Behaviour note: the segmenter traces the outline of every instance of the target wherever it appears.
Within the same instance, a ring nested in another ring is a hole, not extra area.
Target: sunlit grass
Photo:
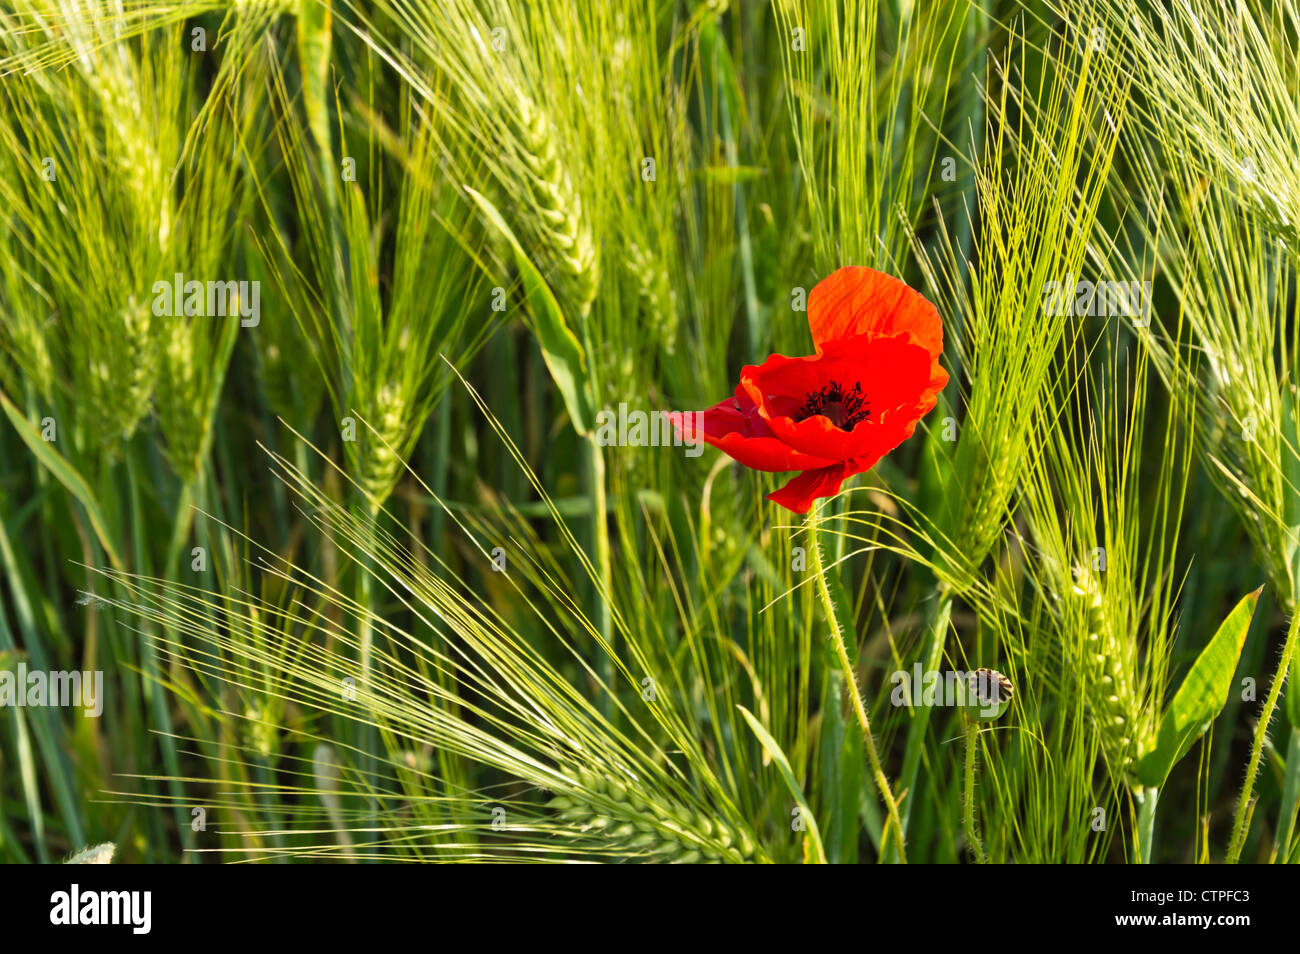
[[[1300,708],[1282,683],[1293,661],[1300,544],[1297,360],[1296,13],[1291,3],[1176,2],[1168,15],[1136,2],[686,2],[71,3],[19,0],[0,18],[0,667],[103,669],[111,692],[101,720],[53,708],[0,712],[0,859],[53,861],[110,841],[121,861],[878,862],[907,862],[1299,861]],[[914,437],[802,525],[763,499],[776,484],[711,450],[602,446],[591,422],[597,410],[701,408],[733,388],[739,366],[811,351],[801,294],[842,264],[870,265],[903,277],[939,306],[952,382]],[[895,674],[995,668],[1015,685],[1010,711],[989,724],[894,693]],[[260,281],[260,322],[156,313],[151,287],[174,277]],[[1086,315],[1045,308],[1048,282],[1152,281],[1147,313]],[[1210,706],[1209,730],[1181,750],[1161,727]],[[855,713],[827,622],[839,627],[864,711]],[[1201,668],[1222,624],[1239,655]],[[1200,709],[1180,691],[1194,671],[1211,686]],[[1266,582],[1254,623],[1229,613]]]

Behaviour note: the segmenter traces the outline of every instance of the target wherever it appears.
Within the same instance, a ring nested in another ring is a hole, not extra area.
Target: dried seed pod
[[[1014,693],[1014,688],[1009,678],[995,670],[981,668],[967,674],[965,682],[962,703],[969,717],[976,721],[993,721],[1000,717],[1010,706]]]

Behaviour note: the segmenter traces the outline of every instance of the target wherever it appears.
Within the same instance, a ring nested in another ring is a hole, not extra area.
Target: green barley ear
[[[562,295],[576,316],[587,316],[599,288],[599,263],[589,221],[584,214],[581,197],[574,188],[570,172],[557,151],[558,132],[546,113],[522,89],[518,89],[511,118],[518,141],[516,157],[522,166],[526,183],[533,201],[526,211],[535,217],[533,227],[546,243],[548,260],[558,274],[554,277]]]
[[[319,352],[319,344],[311,339],[302,324],[298,322],[283,295],[274,293],[261,296],[262,320],[257,330],[256,365],[261,391],[273,416],[291,422],[294,426],[307,427],[319,411],[326,392],[325,380],[314,362],[302,359],[304,355]],[[272,289],[274,270],[267,267],[263,256],[267,254],[258,244],[257,238],[251,235],[245,239],[243,257],[248,264],[250,280],[260,281],[264,290]]]
[[[618,32],[602,18],[563,15],[543,5],[516,5],[487,0],[483,5],[452,3],[432,15],[410,4],[382,0],[375,6],[396,30],[372,41],[384,47],[384,56],[406,74],[420,77],[410,86],[433,118],[455,177],[488,196],[507,216],[511,230],[533,250],[564,310],[575,321],[589,315],[600,286],[601,226],[614,189],[624,189],[633,171],[626,154],[629,128],[607,128],[611,100],[629,95],[626,87],[610,88],[609,56]],[[488,37],[500,32],[507,49],[489,48]],[[582,100],[567,95],[577,83],[583,88]]]
[[[1300,188],[1294,169],[1300,124],[1294,93],[1298,76],[1294,40],[1300,17],[1294,5],[1223,5],[1204,0],[1140,9],[1130,0],[1110,0],[1097,8],[1133,39],[1135,75],[1148,100],[1151,136],[1138,139],[1132,149],[1151,205],[1169,217],[1181,240],[1156,247],[1191,334],[1166,333],[1151,342],[1176,397],[1197,407],[1201,450],[1210,476],[1240,518],[1285,610],[1295,616],[1300,595],[1300,443],[1297,439],[1296,367],[1300,357],[1296,293],[1300,262]],[[1298,628],[1290,626],[1257,722],[1227,854],[1229,864],[1241,858],[1253,806],[1255,777],[1280,690],[1297,652]]]
[[[194,480],[199,471],[211,440],[211,429],[224,373],[234,347],[239,324],[235,318],[176,318],[161,319],[160,382],[154,402],[160,428],[164,436],[167,460],[178,477],[186,483]]]
[[[101,4],[47,11],[21,2],[17,31],[0,30],[0,74],[6,74],[4,119],[0,131],[0,169],[24,169],[13,188],[0,186],[0,202],[23,232],[38,230],[43,239],[30,249],[27,283],[46,306],[39,331],[47,340],[43,349],[18,341],[28,375],[56,372],[46,380],[65,380],[76,399],[76,445],[115,457],[160,397],[168,460],[183,476],[194,473],[225,365],[221,351],[176,327],[190,320],[155,313],[154,282],[169,281],[177,271],[202,281],[228,278],[230,235],[241,213],[238,191],[242,164],[232,160],[242,135],[259,116],[255,100],[261,85],[246,70],[266,19],[236,16],[213,79],[179,41],[174,20],[155,22],[142,10],[128,16]],[[42,120],[54,114],[81,134],[79,146],[53,132],[59,126]],[[50,162],[48,180],[28,181],[44,161]]]
[[[87,847],[66,860],[64,864],[108,864],[112,861],[116,847],[114,843],[109,842],[91,847]]]
[[[1045,290],[1083,272],[1097,224],[1097,206],[1111,168],[1128,101],[1123,75],[1071,35],[1054,38],[1050,72],[1035,89],[1017,73],[1017,49],[1030,41],[1014,34],[1009,56],[988,76],[986,147],[974,169],[981,233],[990,237],[975,264],[965,260],[942,219],[937,257],[913,243],[954,342],[953,379],[961,386],[966,410],[955,445],[938,464],[944,483],[939,514],[924,518],[946,543],[939,554],[940,571],[960,588],[978,575],[974,572],[997,546],[1017,488],[1033,458],[1033,417],[1051,397],[1058,358],[1076,347],[1082,323],[1063,309],[1050,307]]]
[[[42,320],[26,301],[19,303],[23,297],[20,280],[15,277],[5,276],[7,288],[0,289],[0,310],[11,316],[8,321],[0,322],[0,386],[10,393],[20,393],[19,375],[24,374],[41,397],[48,402],[52,397],[56,380],[56,366],[51,347],[52,343],[42,326]],[[0,269],[12,260],[6,247]],[[5,248],[5,240],[0,236],[0,248]]]
[[[1297,262],[1254,222],[1243,222],[1225,192],[1213,185],[1197,203],[1184,202],[1184,214],[1195,214],[1214,235],[1194,229],[1187,242],[1187,252],[1166,263],[1200,353],[1186,360],[1170,341],[1174,378],[1185,399],[1196,404],[1199,442],[1210,478],[1240,518],[1283,605],[1293,611],[1300,591],[1300,567],[1295,559],[1300,542],[1300,491],[1294,475],[1300,471],[1300,451],[1294,431],[1296,343],[1286,331],[1300,312],[1289,291],[1296,287]]]
[[[1209,476],[1239,516],[1282,604],[1293,612],[1300,595],[1300,451],[1295,434],[1297,341],[1295,289],[1300,261],[1300,183],[1293,169],[1300,127],[1293,92],[1298,75],[1292,40],[1300,15],[1290,4],[1266,13],[1247,4],[1229,8],[1209,0],[1187,0],[1170,8],[1138,6],[1130,0],[1105,0],[1095,6],[1108,31],[1121,31],[1132,43],[1127,63],[1147,100],[1144,122],[1127,137],[1126,148],[1147,206],[1154,210],[1158,226],[1142,230],[1180,306],[1178,329],[1139,330],[1172,394],[1195,403],[1198,444]],[[1180,241],[1161,240],[1160,227],[1177,232]]]
[[[1095,574],[1085,567],[1079,567],[1070,593],[1071,615],[1084,621],[1081,640],[1067,648],[1067,656],[1075,665],[1083,685],[1088,709],[1100,735],[1106,760],[1116,777],[1126,777],[1150,736],[1152,725],[1144,716],[1134,677],[1138,667],[1136,643],[1132,638],[1120,638],[1108,624],[1104,608],[1101,583]]]
[[[246,706],[241,722],[242,747],[263,761],[272,761],[277,754],[280,741],[277,718],[280,707],[273,699],[262,702],[253,701]]]
[[[357,450],[354,463],[363,492],[371,500],[384,500],[392,490],[403,462],[393,448],[407,444],[409,429],[406,412],[406,403],[400,383],[391,381],[380,386],[369,400],[374,416],[366,419],[366,423],[373,431],[357,442]]]
[[[443,130],[417,113],[408,93],[400,96],[393,115],[388,115],[371,86],[368,100],[340,108],[340,168],[322,168],[318,146],[305,134],[282,70],[272,70],[272,108],[285,119],[276,126],[286,188],[295,203],[299,227],[288,231],[276,206],[264,203],[265,235],[257,240],[262,263],[284,309],[298,326],[298,335],[281,331],[269,336],[262,360],[268,371],[285,360],[285,344],[309,344],[321,386],[330,399],[351,475],[370,508],[378,508],[390,496],[437,400],[451,378],[445,362],[464,363],[482,346],[499,319],[489,301],[479,268],[484,239],[466,199],[447,174]],[[322,197],[321,176],[338,177],[337,204]],[[294,389],[311,395],[315,386]],[[391,254],[391,274],[384,273]]]
[[[635,237],[629,237],[624,244],[624,270],[634,285],[642,316],[648,327],[652,328],[665,354],[673,355],[676,351],[679,328],[678,298],[662,258],[654,254]]]
[[[749,830],[698,809],[689,809],[664,792],[650,790],[632,781],[611,780],[586,770],[577,772],[579,783],[549,802],[546,807],[557,814],[559,820],[574,836],[583,836],[614,855],[670,863],[748,863],[758,860],[758,849]]]
[[[377,601],[352,600],[274,550],[254,544],[260,572],[305,594],[280,606],[254,596],[107,571],[125,596],[111,605],[153,624],[145,628],[158,652],[205,684],[237,691],[269,675],[280,711],[249,710],[253,722],[268,734],[240,733],[235,764],[255,770],[274,760],[306,762],[311,800],[275,809],[277,836],[293,836],[282,849],[243,838],[228,844],[256,858],[268,851],[360,858],[401,857],[416,860],[607,860],[615,858],[685,862],[768,860],[747,820],[756,809],[702,741],[692,711],[676,692],[646,692],[644,673],[659,673],[618,612],[619,646],[600,644],[620,685],[643,688],[641,694],[618,693],[599,678],[588,659],[594,625],[566,595],[576,588],[559,565],[529,549],[516,553],[500,584],[519,596],[517,622],[498,614],[478,590],[414,536],[403,538],[384,529],[391,518],[348,505],[284,457],[273,456],[276,473],[296,495],[310,526],[346,552],[374,585],[391,595],[397,612],[380,616]],[[312,736],[307,760],[296,754],[304,730],[284,726],[289,708],[319,715],[314,723],[344,735],[356,724],[373,727],[400,773],[401,794],[391,791],[391,776],[360,763],[336,778]],[[219,800],[236,816],[259,786],[254,770],[243,779],[221,780]],[[582,552],[534,473],[526,473],[572,552]],[[559,669],[537,646],[544,632],[578,668]],[[486,557],[489,543],[472,534],[454,511],[443,510],[464,531],[466,546]],[[493,809],[493,826],[483,826],[485,791],[501,792],[503,780],[511,783]],[[402,755],[414,745],[440,753],[426,768]],[[391,807],[392,825],[374,828],[374,799]],[[322,833],[317,795],[326,815],[335,795],[339,819]],[[364,673],[357,662],[363,632],[373,634]],[[348,846],[344,834],[365,828],[367,844]],[[602,714],[598,698],[610,698],[617,723]],[[539,790],[567,799],[546,809]],[[325,458],[324,465],[346,477],[343,467]],[[473,773],[462,780],[457,765]]]
[[[1176,572],[1180,527],[1191,465],[1193,421],[1184,402],[1167,402],[1158,414],[1149,396],[1153,361],[1141,350],[1126,364],[1116,359],[1123,342],[1104,329],[1094,351],[1104,359],[1095,363],[1078,358],[1063,376],[1073,394],[1062,398],[1063,407],[1039,420],[1044,455],[1036,461],[1025,496],[1025,509],[1036,552],[1025,552],[1036,595],[1051,616],[1060,655],[1062,693],[1078,693],[1114,780],[1132,786],[1134,762],[1149,750],[1163,706],[1175,627],[1173,606],[1179,584]],[[1163,428],[1156,469],[1145,465],[1141,450],[1150,446],[1147,428]],[[1077,410],[1081,422],[1064,428],[1053,421]]]
[[[77,337],[71,346],[73,356],[72,380],[74,392],[88,396],[81,408],[88,414],[87,432],[103,443],[103,451],[111,459],[119,453],[121,442],[129,440],[149,411],[159,369],[161,347],[155,331],[160,325],[150,312],[149,304],[131,296],[111,319],[68,316],[69,331]]]
[[[1294,47],[1300,12],[1294,4],[1224,4],[1214,0],[1184,0],[1171,4],[1146,4],[1128,0],[1102,0],[1090,6],[1092,15],[1109,36],[1124,36],[1130,53],[1124,63],[1147,98],[1144,124],[1170,151],[1167,167],[1186,169],[1227,192],[1235,205],[1278,237],[1293,255],[1300,254],[1300,183],[1295,170],[1295,157],[1300,148],[1300,118],[1294,94],[1300,75]]]

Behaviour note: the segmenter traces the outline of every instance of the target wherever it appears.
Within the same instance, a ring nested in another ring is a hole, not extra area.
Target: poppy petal
[[[669,415],[680,433],[691,442],[703,439],[751,469],[801,472],[767,498],[797,513],[807,513],[816,498],[836,495],[847,477],[867,470],[914,433],[918,421],[936,406],[938,395],[950,378],[939,362],[943,350],[942,323],[934,306],[901,281],[868,268],[852,267],[837,270],[815,287],[808,301],[809,323],[817,353],[800,357],[772,355],[760,365],[745,366],[734,395],[702,413]]]
[[[844,461],[829,467],[805,471],[795,477],[778,490],[768,495],[768,499],[798,514],[807,514],[814,499],[832,496],[838,493],[844,480],[861,471],[852,461]]]
[[[917,421],[936,404],[934,361],[926,351],[901,335],[882,339],[861,335],[829,343],[823,353],[798,359],[775,354],[762,365],[746,367],[737,394],[755,405],[768,433],[799,452],[835,461],[857,458],[866,460],[861,469],[866,469],[913,434]],[[871,415],[846,432],[819,413],[799,419],[810,396],[821,390],[832,380],[847,389],[859,384]],[[938,368],[942,383],[946,383],[946,373]]]
[[[814,342],[819,353],[827,342],[860,334],[870,334],[877,337],[905,334],[936,358],[942,353],[942,322],[933,304],[903,282],[891,276],[866,267],[855,266],[838,269],[815,286],[808,298],[808,319]]]
[[[702,412],[670,412],[668,418],[685,441],[694,443],[702,439],[751,469],[768,472],[779,472],[820,468],[831,465],[835,461],[798,451],[772,435],[765,421],[754,411],[751,404],[747,410],[744,403],[733,396]]]

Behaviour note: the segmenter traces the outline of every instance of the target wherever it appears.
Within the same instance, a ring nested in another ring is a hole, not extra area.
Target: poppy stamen
[[[849,432],[860,422],[870,417],[869,402],[863,394],[860,382],[854,384],[853,389],[846,390],[836,381],[832,380],[818,391],[808,393],[805,403],[795,417],[796,423],[815,415],[824,416],[836,427]]]

